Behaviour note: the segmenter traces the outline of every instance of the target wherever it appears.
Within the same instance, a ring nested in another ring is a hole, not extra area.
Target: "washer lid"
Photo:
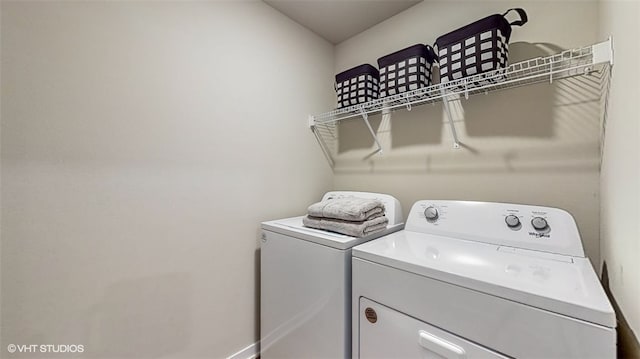
[[[404,228],[404,223],[393,224],[389,224],[385,230],[373,233],[367,236],[359,238],[322,230],[319,230],[303,226],[302,220],[303,216],[265,222],[261,224],[262,229],[286,235],[338,249],[347,249],[366,242],[400,230]]]
[[[588,259],[581,257],[574,257],[503,246],[450,238],[436,235],[412,232],[404,230],[353,248],[353,256],[388,266],[535,307],[612,328],[616,326],[615,314]]]

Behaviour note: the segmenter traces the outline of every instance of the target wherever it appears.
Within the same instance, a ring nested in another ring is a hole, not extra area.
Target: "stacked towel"
[[[355,237],[363,237],[369,234],[377,232],[385,229],[388,223],[388,220],[384,215],[367,221],[360,221],[358,222],[316,217],[306,216],[303,219],[303,224],[308,227],[331,231]]]
[[[312,205],[308,208],[308,215],[303,218],[303,224],[308,227],[319,229],[327,230],[356,237],[362,237],[385,229],[388,223],[388,218],[384,216],[385,210],[384,204],[378,200],[351,197],[347,198],[333,199],[316,203]]]
[[[349,198],[332,199],[316,203],[308,207],[308,216],[341,219],[347,221],[364,221],[373,218],[378,215],[384,215],[385,208],[382,202],[378,200],[353,197],[347,197]]]

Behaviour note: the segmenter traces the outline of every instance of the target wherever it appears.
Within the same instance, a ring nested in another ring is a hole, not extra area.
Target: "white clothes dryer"
[[[579,233],[573,217],[567,212],[559,209],[527,205],[458,201],[418,201],[413,206],[403,230],[353,248],[353,358],[616,358],[616,317],[589,260],[585,257]]]
[[[354,197],[378,199],[385,205],[385,214],[390,222],[385,230],[360,238],[304,227],[302,223],[303,216],[271,221],[262,223],[261,256],[260,329],[261,333],[260,354],[262,359],[305,358],[346,358],[351,356],[351,251],[354,246],[402,229],[404,225],[400,202],[392,196],[376,193],[333,191],[325,194],[322,200],[345,197]]]

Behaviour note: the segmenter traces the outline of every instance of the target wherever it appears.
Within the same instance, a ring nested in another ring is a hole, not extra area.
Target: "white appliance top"
[[[405,230],[358,246],[353,249],[353,256],[417,274],[586,321],[609,327],[616,327],[615,314],[588,259],[584,257],[580,237],[574,219],[565,211],[553,208],[511,204],[456,201],[418,201],[413,205]]]
[[[303,226],[302,221],[303,216],[289,218],[265,222],[261,224],[262,229],[271,231],[339,249],[346,249],[400,230],[404,228],[402,210],[399,202],[395,197],[384,194],[365,192],[343,191],[332,191],[326,193],[321,200],[325,200],[348,197],[370,198],[379,200],[385,205],[385,216],[389,218],[389,223],[386,229],[360,238],[322,230],[315,229]]]

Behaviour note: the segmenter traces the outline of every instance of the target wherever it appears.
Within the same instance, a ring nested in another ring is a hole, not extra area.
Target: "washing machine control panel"
[[[569,213],[561,209],[548,207],[515,204],[465,201],[423,200],[414,203],[406,223],[406,230],[423,233],[427,233],[500,245],[574,256],[584,257],[584,251],[575,220]]]

